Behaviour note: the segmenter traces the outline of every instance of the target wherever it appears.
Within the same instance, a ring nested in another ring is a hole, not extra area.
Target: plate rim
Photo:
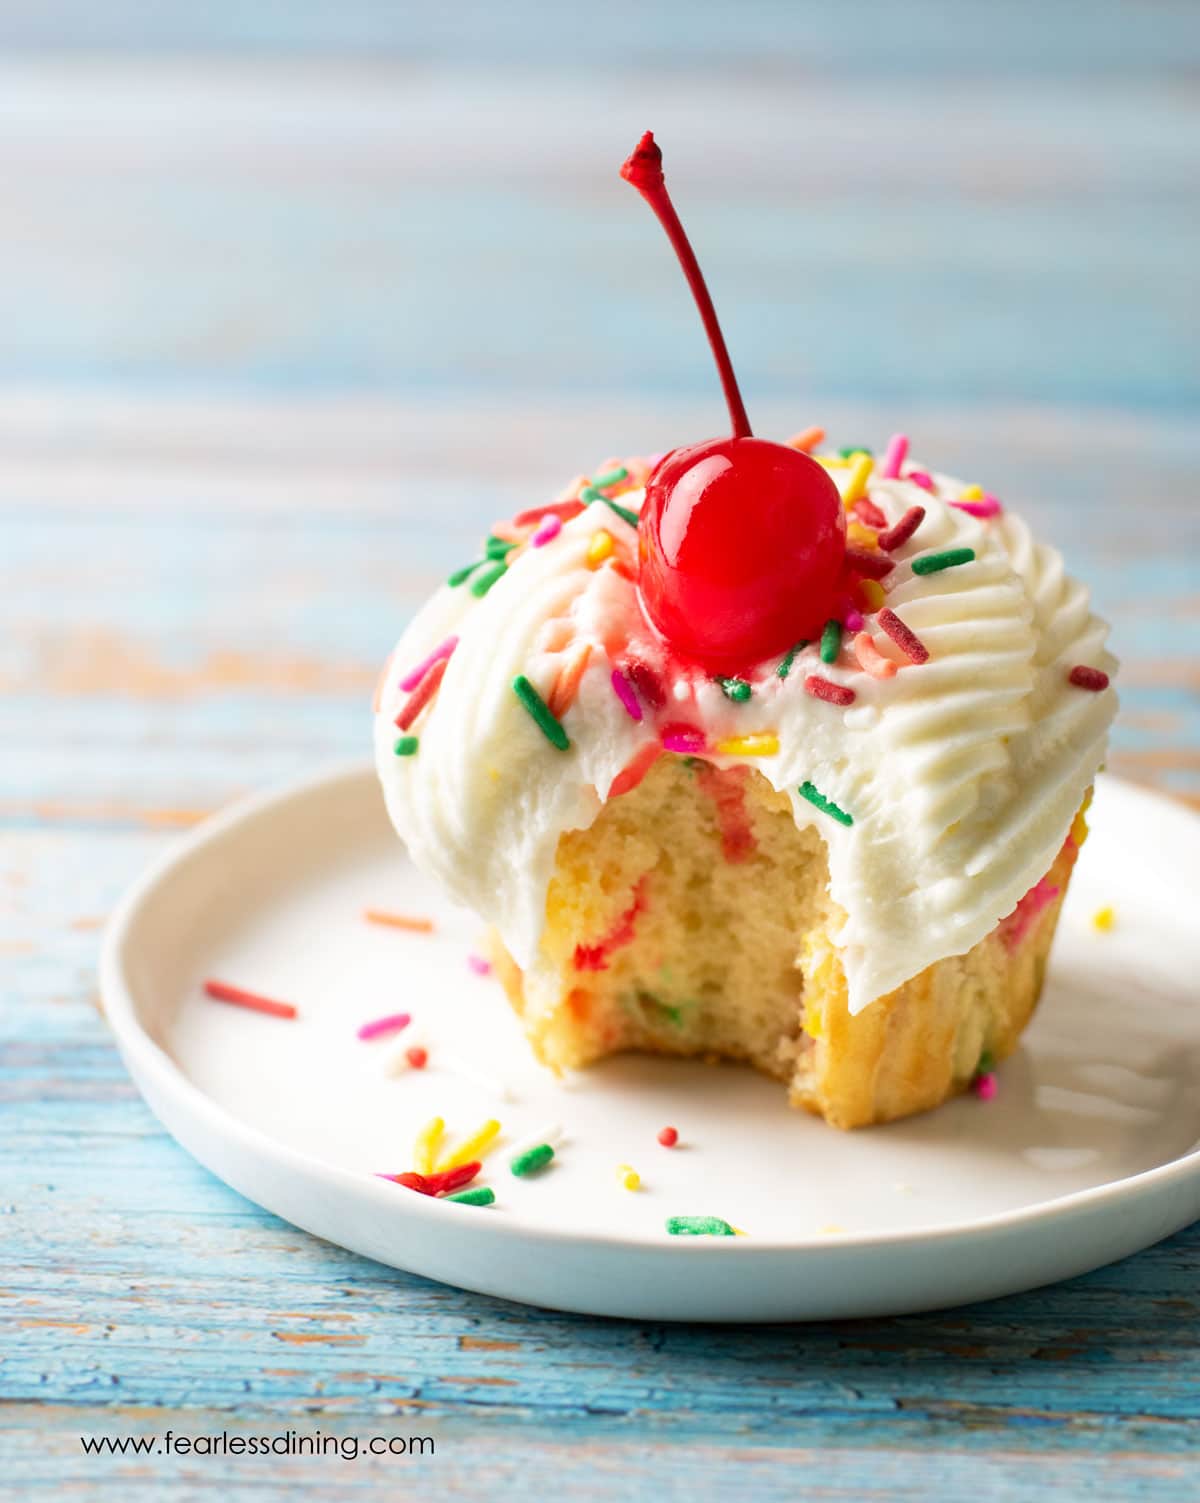
[[[177,1061],[151,1037],[142,1024],[124,966],[127,945],[146,904],[180,866],[245,823],[283,805],[335,786],[375,780],[374,765],[360,758],[343,758],[280,784],[242,796],[208,816],[157,854],[124,892],[104,928],[98,973],[104,1017],[140,1095],[167,1132],[196,1162],[203,1162],[160,1118],[141,1083],[143,1071],[164,1096],[173,1098],[239,1149],[292,1171],[312,1174],[348,1192],[364,1195],[397,1215],[433,1222],[446,1214],[478,1217],[472,1208],[414,1195],[401,1199],[378,1178],[324,1162],[239,1119],[189,1079]],[[785,1241],[748,1238],[672,1238],[541,1225],[534,1227],[497,1217],[488,1221],[488,1235],[507,1241],[533,1236],[545,1243],[612,1250],[636,1248],[639,1254],[720,1256],[764,1259],[829,1253],[833,1249],[870,1253],[971,1240],[990,1233],[999,1235],[1084,1214],[1107,1202],[1124,1203],[1200,1174],[1200,1141],[1183,1155],[1138,1173],[1021,1207],[963,1220],[881,1231],[816,1233]],[[1200,842],[1200,815],[1180,800],[1109,773],[1100,774],[1104,786],[1118,788],[1123,796],[1167,806],[1185,819]]]

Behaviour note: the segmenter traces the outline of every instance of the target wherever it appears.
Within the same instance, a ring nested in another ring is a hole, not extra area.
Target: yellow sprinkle
[[[873,470],[873,459],[868,454],[860,454],[851,461],[851,474],[847,488],[843,495],[843,503],[846,509],[852,508],[865,494],[868,480]]]
[[[876,549],[878,545],[878,536],[875,530],[868,528],[857,522],[851,522],[847,528],[847,542],[870,549]]]
[[[419,1130],[414,1144],[413,1163],[416,1172],[424,1174],[432,1172],[434,1158],[440,1144],[445,1125],[442,1118],[434,1117]]]
[[[629,1165],[623,1164],[617,1166],[617,1174],[623,1188],[628,1191],[638,1191],[641,1185],[640,1175]]]
[[[614,552],[614,541],[610,533],[604,529],[600,529],[593,536],[587,551],[587,564],[590,569],[595,569]]]
[[[812,457],[820,464],[827,469],[838,469],[849,468],[850,461],[837,455],[813,455]]]
[[[1104,906],[1093,915],[1092,924],[1095,929],[1102,932],[1107,932],[1113,929],[1115,925],[1115,912],[1112,906]]]
[[[863,579],[858,582],[857,588],[861,596],[871,611],[878,611],[883,605],[886,597],[883,587],[877,580]]]
[[[773,756],[779,752],[779,738],[773,731],[729,738],[718,742],[716,748],[718,754],[728,756]]]
[[[965,501],[973,501],[982,500],[984,493],[980,484],[972,484],[963,489],[958,499]]]
[[[489,1119],[473,1134],[440,1160],[436,1166],[436,1172],[442,1172],[484,1157],[500,1131],[501,1123],[494,1119]]]
[[[735,1226],[731,1226],[735,1236],[747,1236],[748,1234],[742,1228]]]

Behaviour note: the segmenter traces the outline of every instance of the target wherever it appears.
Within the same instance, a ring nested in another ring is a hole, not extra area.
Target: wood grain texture
[[[903,425],[924,457],[1018,504],[1091,583],[1124,664],[1113,767],[1183,797],[1200,800],[1200,520],[1194,475],[1200,383],[1195,295],[1200,36],[1194,5],[1008,4],[686,5],[400,7],[383,0],[177,7],[51,0],[0,9],[0,169],[6,212],[0,269],[0,1265],[0,1496],[62,1498],[464,1497],[757,1497],[1189,1500],[1200,1492],[1199,1230],[1087,1278],[968,1311],[857,1324],[725,1330],[595,1321],[517,1308],[368,1264],[277,1222],[210,1178],[163,1135],[125,1077],[96,1004],[97,933],[120,891],[178,830],[235,796],[367,747],[367,703],[378,663],[433,581],[473,551],[481,528],[604,456],[705,435],[720,423],[717,394],[689,305],[645,214],[613,172],[639,130],[654,125],[712,281],[759,431],[776,434],[823,420],[837,443],[879,443]],[[435,1458],[84,1457],[79,1435],[159,1435],[434,1436]]]

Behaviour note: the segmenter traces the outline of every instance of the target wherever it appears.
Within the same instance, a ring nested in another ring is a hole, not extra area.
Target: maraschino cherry
[[[845,553],[845,520],[838,490],[822,466],[799,450],[753,437],[713,305],[695,256],[665,187],[661,151],[648,131],[620,171],[650,205],[670,239],[698,306],[719,372],[733,427],[733,436],[676,449],[663,456],[648,480],[640,530],[639,594],[650,621],[678,652],[714,673],[733,673],[787,650],[803,639],[817,636],[833,612]]]

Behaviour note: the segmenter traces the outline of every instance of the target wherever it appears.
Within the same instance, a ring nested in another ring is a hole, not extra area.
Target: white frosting
[[[1080,663],[1113,672],[1104,623],[1090,613],[1088,592],[1012,512],[980,521],[945,500],[962,495],[959,482],[935,474],[933,494],[907,479],[870,481],[869,498],[893,524],[914,504],[927,512],[914,537],[893,552],[896,566],[884,582],[887,604],[929,648],[929,661],[912,665],[867,615],[866,624],[880,652],[902,665],[892,678],[874,679],[860,669],[847,637],[836,665],[823,665],[815,643],[800,652],[785,680],[771,661],[755,670],[752,698],[734,704],[700,671],[679,664],[645,624],[632,580],[609,565],[589,569],[586,555],[594,533],[607,528],[628,567],[635,557],[636,532],[607,506],[595,502],[543,548],[526,547],[482,600],[466,586],[440,589],[408,627],[390,663],[376,721],[377,762],[391,818],[417,864],[497,928],[519,965],[536,970],[548,888],[560,835],[593,822],[617,775],[672,720],[703,727],[714,764],[749,764],[790,797],[798,825],[815,827],[827,842],[831,895],[848,916],[838,941],[854,1013],[945,956],[964,953],[993,928],[1048,869],[1101,762],[1117,700],[1111,688],[1095,694],[1068,683],[1068,670]],[[559,671],[585,642],[593,647],[577,696],[562,717],[571,748],[561,753],[545,738],[511,688],[522,672],[548,698]],[[399,680],[452,633],[459,638],[437,695],[412,727],[420,742],[417,755],[397,757],[395,718],[407,697]],[[664,678],[666,705],[634,722],[611,687],[613,664],[629,649]],[[776,756],[722,756],[713,748],[721,739],[774,731],[780,738]],[[928,575],[913,574],[913,558],[962,545],[975,550],[975,560]],[[806,693],[804,679],[814,673],[855,690],[855,704],[844,709]],[[845,827],[798,794],[805,781],[854,817]],[[621,505],[637,511],[642,492],[621,495]],[[832,477],[844,490],[850,471],[834,468]]]

